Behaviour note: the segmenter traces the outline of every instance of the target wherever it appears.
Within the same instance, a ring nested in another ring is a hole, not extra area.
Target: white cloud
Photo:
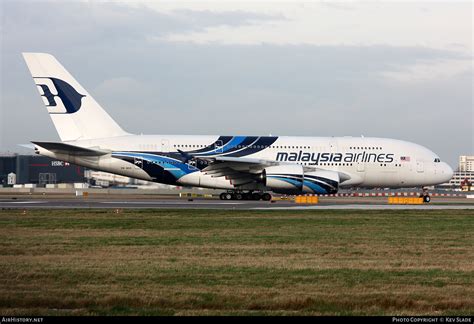
[[[144,87],[139,82],[132,78],[128,77],[118,77],[114,78],[108,79],[102,82],[97,86],[96,91],[101,94],[112,95],[128,93],[133,93],[142,92]]]
[[[258,21],[254,23],[235,26],[209,26],[201,31],[176,32],[158,36],[160,40],[180,42],[190,42],[200,44],[239,44],[252,45],[265,43],[282,45],[293,44],[334,45],[377,45],[381,44],[393,46],[422,46],[441,49],[448,49],[467,52],[472,50],[472,3],[468,2],[463,3],[437,2],[428,4],[424,2],[346,2],[333,4],[328,2],[298,3],[246,2],[237,3],[224,1],[222,2],[160,2],[142,3],[158,11],[171,13],[175,10],[186,8],[187,10],[220,12],[241,11],[270,15],[279,15],[285,19],[270,21]]]
[[[472,60],[463,60],[445,59],[441,60],[437,60],[431,60],[411,65],[405,66],[394,67],[394,70],[386,71],[381,73],[382,76],[391,80],[402,82],[423,82],[435,80],[440,80],[452,78],[460,74],[469,73],[473,73]]]

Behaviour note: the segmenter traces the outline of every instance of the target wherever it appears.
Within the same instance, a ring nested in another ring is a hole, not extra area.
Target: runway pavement
[[[15,209],[20,208],[29,209],[33,208],[48,209],[93,208],[167,208],[190,209],[266,209],[270,210],[287,209],[293,209],[297,210],[306,209],[365,209],[370,210],[393,209],[474,209],[474,201],[458,200],[440,199],[429,204],[417,205],[388,205],[385,199],[346,199],[342,198],[334,199],[321,199],[320,203],[316,205],[305,205],[297,204],[292,201],[284,200],[271,202],[257,201],[224,201],[212,199],[202,199],[196,198],[191,200],[183,199],[172,199],[168,198],[156,199],[140,199],[128,198],[124,199],[90,198],[66,198],[46,197],[42,199],[28,198],[24,198],[8,199],[0,198],[0,209]]]

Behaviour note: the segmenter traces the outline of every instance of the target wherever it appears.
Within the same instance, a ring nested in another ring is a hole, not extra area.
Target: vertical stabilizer
[[[52,55],[43,53],[22,53],[39,92],[57,131],[62,141],[67,141],[102,138],[126,135],[128,134],[118,125],[92,97],[67,71]]]

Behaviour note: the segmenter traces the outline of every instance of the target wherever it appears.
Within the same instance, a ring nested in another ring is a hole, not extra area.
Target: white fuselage
[[[142,159],[147,159],[151,155],[176,157],[184,156],[188,153],[209,158],[231,156],[243,159],[258,159],[279,162],[283,164],[296,164],[308,167],[338,172],[341,176],[340,187],[387,187],[391,188],[428,186],[447,182],[452,176],[452,169],[433,152],[422,146],[405,141],[381,138],[347,137],[298,137],[282,136],[278,137],[214,136],[158,135],[128,135],[116,137],[81,141],[65,142],[80,147],[112,151],[111,154],[95,157],[86,157],[53,153],[40,148],[38,153],[64,160],[94,169],[146,180],[186,186],[192,186],[223,189],[266,190],[264,185],[255,183],[238,186],[226,177],[218,177],[204,173],[199,165],[202,160],[176,162],[181,163],[180,170],[173,165],[167,164],[163,168],[176,176],[174,183],[168,179],[161,180],[160,176],[144,168]],[[116,152],[134,152],[132,160],[124,161]],[[182,163],[188,167],[183,168]]]

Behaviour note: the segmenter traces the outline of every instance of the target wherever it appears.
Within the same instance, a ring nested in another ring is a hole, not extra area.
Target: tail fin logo
[[[81,107],[83,95],[77,92],[71,85],[64,81],[56,78],[48,77],[34,77],[35,82],[46,106],[47,106],[49,114],[69,114],[77,112]]]

